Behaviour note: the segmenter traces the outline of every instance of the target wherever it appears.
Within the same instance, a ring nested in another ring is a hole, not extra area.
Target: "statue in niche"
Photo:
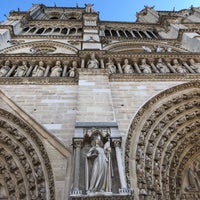
[[[22,65],[17,67],[17,68],[14,75],[16,77],[21,77],[25,76],[26,72],[28,71],[27,62],[28,61],[22,61]]]
[[[191,59],[189,60],[190,66],[196,73],[200,73],[200,63],[195,63],[194,59]]]
[[[69,70],[69,77],[75,77],[76,73],[77,66],[77,62],[75,61],[73,61],[72,64],[72,66]]]
[[[185,188],[187,192],[188,191],[200,191],[200,162],[199,160],[195,160],[197,161],[194,161],[192,166],[190,166],[187,173],[188,183],[188,187]]]
[[[124,65],[122,66],[122,70],[123,70],[125,74],[133,73],[133,68],[129,63],[128,59],[124,59]]]
[[[170,73],[170,70],[169,69],[163,61],[162,58],[159,58],[156,66],[159,70],[161,73]]]
[[[35,66],[33,71],[32,74],[33,77],[42,77],[44,75],[45,71],[44,62],[43,61],[39,61],[39,64]]]
[[[107,194],[111,193],[111,166],[110,161],[111,163],[110,156],[111,149],[110,145],[110,141],[106,142],[104,146],[100,135],[96,134],[93,138],[92,143],[91,141],[92,146],[89,150],[86,156],[87,156],[86,161],[86,190],[88,195],[97,194]]]
[[[50,77],[60,77],[62,72],[61,62],[60,61],[56,61],[56,62],[55,66],[51,69]]]
[[[151,68],[151,66],[146,63],[146,59],[144,57],[141,61],[140,69],[141,69],[143,73],[152,73]]]
[[[95,58],[95,54],[93,53],[92,53],[90,58],[87,63],[87,68],[99,68],[99,61]]]
[[[179,63],[177,59],[175,59],[174,58],[172,67],[179,73],[188,73],[188,71],[180,64]]]
[[[6,74],[10,71],[11,67],[10,69],[11,64],[10,60],[6,60],[4,65],[1,66],[0,73],[0,77],[6,76]]]
[[[0,183],[0,200],[2,198],[6,198],[6,192],[5,188],[1,182]]]
[[[108,68],[109,74],[113,74],[116,73],[116,67],[113,62],[111,58],[109,56],[108,61],[106,64],[107,68]]]

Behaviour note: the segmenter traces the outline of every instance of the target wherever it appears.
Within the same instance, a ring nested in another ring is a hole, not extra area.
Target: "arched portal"
[[[141,108],[135,116],[131,124],[128,134],[126,144],[126,153],[125,160],[127,173],[127,177],[129,182],[129,187],[134,188],[135,196],[139,199],[160,199],[164,200],[193,199],[200,199],[200,146],[200,82],[192,82],[173,87],[162,92],[151,99]]]
[[[54,183],[52,170],[50,162],[46,151],[40,139],[34,129],[30,127],[28,123],[9,112],[1,108],[0,109],[0,192],[1,198],[11,200],[11,199],[30,200],[34,199],[49,200],[55,200]]]

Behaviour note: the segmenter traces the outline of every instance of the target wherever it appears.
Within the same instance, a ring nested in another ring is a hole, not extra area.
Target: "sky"
[[[138,12],[144,8],[144,5],[155,6],[155,9],[158,10],[172,11],[174,8],[176,12],[177,10],[190,8],[192,4],[195,7],[200,7],[200,0],[0,0],[0,21],[4,21],[6,19],[5,15],[7,16],[9,15],[9,11],[13,10],[17,11],[19,7],[20,11],[25,11],[32,7],[32,3],[35,4],[44,4],[47,6],[53,6],[56,4],[57,7],[74,7],[78,4],[79,7],[84,7],[88,3],[93,3],[95,10],[100,12],[100,20],[117,21],[127,21],[134,22],[136,18],[136,12]]]

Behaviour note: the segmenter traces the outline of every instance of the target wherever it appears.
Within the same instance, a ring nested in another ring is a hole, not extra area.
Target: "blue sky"
[[[173,10],[174,7],[176,11],[182,9],[188,8],[192,5],[196,7],[200,7],[200,0],[0,0],[1,9],[0,10],[0,21],[6,20],[4,14],[9,15],[9,10],[18,10],[19,7],[21,11],[25,11],[31,7],[33,3],[42,3],[48,6],[54,6],[55,2],[58,7],[75,7],[77,3],[80,7],[84,7],[84,3],[94,3],[94,9],[100,12],[100,20],[121,21],[135,21],[136,12],[138,12],[146,5],[151,6],[155,6],[155,10]]]

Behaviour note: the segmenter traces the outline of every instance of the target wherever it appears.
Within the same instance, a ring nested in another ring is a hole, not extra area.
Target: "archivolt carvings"
[[[155,199],[193,199],[194,195],[200,195],[200,187],[195,190],[192,190],[190,185],[191,180],[197,180],[198,177],[193,176],[189,180],[185,177],[189,176],[191,166],[200,154],[200,139],[199,135],[200,131],[200,82],[194,82],[192,83],[184,84],[170,89],[158,95],[151,100],[139,111],[131,125],[127,139],[126,158],[127,176],[129,179],[129,174],[136,174],[136,187],[138,187],[139,191],[138,195],[144,196],[148,196]],[[131,162],[132,158],[135,158],[135,162]],[[137,148],[133,147],[137,142]],[[132,181],[130,184],[134,184]]]
[[[53,176],[49,159],[47,154],[42,143],[35,133],[27,124],[10,113],[4,110],[0,109],[0,175],[0,197],[4,198],[13,199],[21,199],[19,200],[31,199],[35,200],[37,199],[46,200],[55,199],[54,192],[54,183]]]

